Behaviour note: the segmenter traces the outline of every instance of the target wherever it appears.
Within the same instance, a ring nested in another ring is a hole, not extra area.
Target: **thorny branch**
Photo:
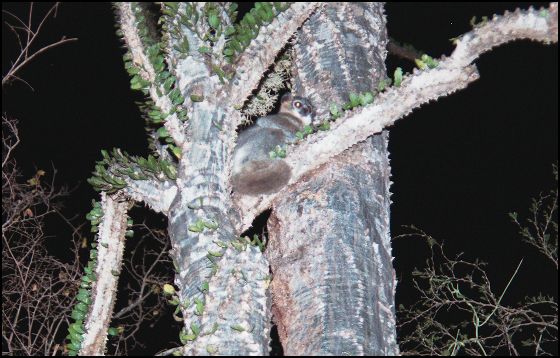
[[[400,86],[394,86],[383,92],[376,98],[374,103],[349,113],[335,122],[328,131],[319,132],[292,148],[288,148],[288,156],[285,161],[292,168],[292,176],[289,184],[295,183],[306,174],[317,168],[348,148],[372,135],[394,124],[397,120],[406,116],[419,106],[464,88],[479,77],[477,69],[471,62],[494,47],[517,39],[528,39],[555,44],[558,40],[558,3],[551,3],[548,9],[517,11],[494,17],[485,23],[476,25],[474,29],[456,40],[456,49],[449,58],[442,57],[437,68],[421,71],[415,70],[413,74],[405,76]],[[271,206],[273,201],[283,195],[287,188],[279,192],[255,198],[246,196],[236,198],[236,203],[242,215],[241,232],[249,228],[255,216]]]
[[[74,305],[82,270],[80,266],[80,248],[84,247],[86,239],[81,236],[84,224],[74,225],[74,218],[65,217],[60,200],[71,192],[65,188],[57,189],[55,185],[56,171],[53,167],[52,181],[45,182],[45,171],[39,169],[34,176],[24,182],[13,157],[14,151],[20,142],[16,120],[3,113],[2,118],[2,248],[3,354],[18,355],[55,355],[65,352],[64,346],[60,344],[66,332],[71,309]],[[157,320],[165,302],[159,291],[162,282],[170,281],[170,278],[162,276],[159,265],[168,263],[169,259],[164,255],[168,250],[169,243],[162,231],[149,230],[149,234],[142,237],[141,242],[150,234],[161,246],[161,250],[137,247],[133,250],[140,253],[127,262],[128,269],[135,272],[128,288],[134,301],[120,311],[115,318],[120,318],[125,326],[124,334],[119,336],[115,352],[125,352],[137,343],[135,336],[141,323],[151,320]],[[15,35],[20,52],[10,69],[3,77],[2,87],[14,80],[22,80],[16,74],[35,57],[51,48],[76,39],[63,38],[59,41],[33,52],[32,46],[48,17],[55,17],[59,3],[53,5],[35,28],[32,22],[34,7],[32,2],[29,7],[28,22],[7,11],[3,12],[16,23],[3,22]],[[46,248],[47,240],[55,239],[46,235],[44,220],[53,213],[71,228],[73,246],[69,248],[71,259],[63,260],[49,254]],[[151,269],[145,270],[145,266],[132,263],[139,255],[144,262],[154,259]],[[133,286],[135,282],[139,282],[139,292]],[[147,225],[136,225],[144,229]]]

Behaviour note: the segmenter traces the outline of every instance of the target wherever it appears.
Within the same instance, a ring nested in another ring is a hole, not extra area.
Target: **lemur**
[[[287,184],[291,176],[291,171],[287,164],[282,160],[270,158],[269,153],[278,146],[282,147],[294,143],[297,138],[295,134],[313,121],[315,112],[309,101],[305,98],[292,95],[288,93],[281,98],[281,105],[278,113],[259,118],[253,126],[243,131],[239,134],[233,156],[232,183],[234,192],[246,195],[254,195],[274,193]]]

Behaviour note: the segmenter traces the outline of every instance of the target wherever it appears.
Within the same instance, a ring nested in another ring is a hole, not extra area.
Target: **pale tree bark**
[[[112,197],[102,192],[101,207],[104,215],[112,219],[102,221],[99,230],[99,243],[97,247],[98,259],[95,274],[96,279],[92,285],[92,302],[90,316],[100,318],[95,320],[89,320],[85,326],[85,331],[81,355],[103,355],[110,321],[116,299],[118,278],[118,274],[121,268],[125,241],[125,234],[127,227],[127,213],[131,203],[117,195]]]
[[[386,75],[384,66],[386,37],[382,5],[297,3],[289,6],[276,3],[254,11],[260,22],[251,17],[243,19],[249,30],[237,32],[243,45],[232,50],[226,29],[231,23],[229,4],[163,3],[162,37],[153,36],[146,23],[148,9],[139,3],[120,3],[116,5],[121,34],[129,50],[125,58],[133,89],[142,90],[148,97],[146,112],[161,128],[151,128],[150,138],[164,137],[167,144],[154,145],[161,157],[135,158],[117,150],[103,155],[90,182],[97,189],[139,201],[168,216],[179,303],[185,324],[180,335],[183,346],[175,348],[175,354],[268,355],[270,306],[267,290],[270,278],[267,260],[259,249],[238,238],[260,212],[274,205],[273,231],[269,250],[274,274],[273,293],[281,337],[287,354],[397,354],[394,311],[394,275],[389,240],[389,168],[386,133],[374,137],[366,143],[353,147],[428,101],[461,89],[477,78],[476,67],[470,62],[493,46],[522,37],[548,42],[557,41],[557,3],[539,12],[532,10],[495,18],[457,40],[457,51],[448,59],[441,59],[438,67],[413,73],[378,96],[374,103],[348,113],[333,124],[331,130],[315,133],[288,150],[287,164],[293,169],[289,186],[274,194],[255,197],[232,195],[229,181],[237,128],[243,118],[239,110],[294,33],[315,11],[319,12],[303,28],[296,49],[296,89],[313,100],[320,117],[325,116],[331,102],[346,102],[348,92],[370,90]],[[101,307],[95,300],[112,300],[96,293],[83,327],[106,327],[111,310],[92,315],[91,307]],[[103,216],[100,227],[120,227],[117,231],[122,238],[125,209],[118,209],[119,214]],[[88,353],[91,343],[75,333],[75,346]],[[113,249],[99,251],[98,262],[103,262]],[[102,353],[104,341],[98,332],[99,347],[90,352]],[[169,149],[178,159],[176,164],[170,160]]]
[[[399,350],[396,342],[394,297],[396,281],[392,261],[389,230],[390,182],[390,169],[388,155],[388,132],[385,131],[339,155],[290,188],[275,204],[269,222],[270,242],[268,252],[273,275],[271,286],[273,309],[285,355],[397,355]],[[348,94],[370,91],[386,76],[385,64],[387,36],[383,5],[379,3],[330,3],[308,20],[299,32],[295,49],[295,92],[309,98],[317,108],[319,118],[327,117],[330,104],[348,102]]]

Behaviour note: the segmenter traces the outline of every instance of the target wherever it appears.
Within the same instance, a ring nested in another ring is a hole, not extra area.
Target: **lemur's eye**
[[[302,107],[302,103],[299,101],[295,101],[294,103],[294,107],[297,108],[298,108]]]

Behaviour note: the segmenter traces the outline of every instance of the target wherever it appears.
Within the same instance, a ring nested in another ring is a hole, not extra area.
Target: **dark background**
[[[439,240],[443,240],[450,256],[465,251],[465,259],[473,260],[477,257],[489,263],[488,272],[496,292],[501,292],[520,260],[524,257],[524,262],[506,297],[506,304],[515,302],[527,295],[541,291],[557,296],[557,272],[535,250],[522,242],[506,213],[516,211],[526,218],[531,198],[553,187],[552,165],[558,157],[558,47],[525,41],[518,41],[495,49],[476,61],[481,78],[464,90],[418,109],[390,129],[390,146],[393,184],[392,188],[391,227],[393,236],[406,232],[401,225],[414,224]],[[18,119],[22,141],[15,155],[25,178],[31,177],[39,167],[51,175],[53,166],[57,171],[57,183],[77,187],[65,204],[68,212],[84,217],[97,195],[86,182],[103,148],[119,147],[132,154],[147,155],[147,141],[136,102],[141,96],[129,89],[129,80],[122,63],[123,48],[115,33],[113,11],[108,3],[62,3],[57,18],[48,21],[37,45],[53,42],[62,36],[77,37],[79,41],[50,50],[35,60],[19,74],[34,90],[18,81],[3,89],[2,100],[3,112]],[[449,39],[469,31],[471,16],[482,16],[546,3],[425,4],[411,3],[390,3],[386,5],[389,35],[399,41],[409,43],[435,57],[451,53],[453,47]],[[422,266],[430,251],[421,241],[398,239],[392,244],[398,281],[397,303],[409,304],[417,299],[410,285],[412,268]],[[4,25],[2,31],[2,67],[4,73],[18,50],[13,36]],[[46,229],[55,236],[50,246],[57,254],[71,236],[52,225]],[[2,8],[26,19],[28,3],[3,3]],[[391,75],[396,65],[411,71],[412,64],[389,56],[387,69]],[[154,352],[163,348],[156,332],[149,335],[155,341]],[[35,16],[43,15],[48,4],[36,4]],[[170,333],[159,329],[162,338]]]

